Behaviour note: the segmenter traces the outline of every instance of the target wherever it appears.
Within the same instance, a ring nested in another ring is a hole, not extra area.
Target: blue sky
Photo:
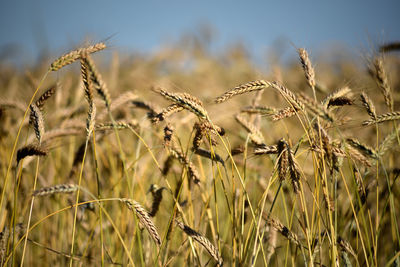
[[[115,49],[123,51],[135,51],[150,52],[160,47],[166,42],[175,42],[184,33],[189,33],[198,30],[200,25],[209,24],[215,29],[214,47],[222,49],[225,45],[240,41],[246,45],[251,54],[261,54],[278,39],[297,46],[319,51],[328,44],[337,43],[356,50],[371,43],[400,40],[400,1],[345,0],[293,1],[286,0],[278,1],[251,1],[201,0],[197,1],[183,0],[156,1],[90,0],[70,0],[66,1],[48,0],[39,1],[29,0],[0,0],[0,58],[34,59],[45,48],[54,53],[64,52],[78,46],[88,37],[95,42],[111,37],[109,41]]]

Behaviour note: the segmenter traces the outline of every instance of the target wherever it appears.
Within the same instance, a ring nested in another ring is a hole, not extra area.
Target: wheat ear
[[[45,196],[62,193],[63,194],[70,193],[74,192],[78,190],[78,186],[74,184],[59,184],[61,185],[57,185],[49,187],[44,187],[40,189],[34,191],[32,195],[37,197],[40,196]]]
[[[265,89],[265,88],[269,87],[269,83],[263,80],[258,80],[250,82],[238,86],[228,91],[215,99],[215,103],[221,103],[226,101],[234,96],[242,94],[249,92]]]
[[[389,121],[398,120],[400,119],[400,111],[393,111],[395,112],[391,112],[380,115],[375,118],[377,119],[372,119],[364,121],[362,124],[366,126],[372,125],[376,123],[380,123]]]
[[[80,59],[82,54],[89,54],[102,50],[106,48],[106,45],[103,43],[97,43],[97,44],[84,48],[80,48],[76,50],[74,50],[68,53],[63,55],[51,63],[49,70],[52,71],[56,71],[62,68],[63,67],[68,65],[79,59]]]
[[[123,198],[119,200],[124,203],[128,208],[129,209],[135,212],[135,213],[139,219],[140,223],[145,227],[150,235],[153,239],[155,243],[159,246],[161,245],[161,239],[154,224],[151,219],[148,212],[138,203],[135,200]]]
[[[183,230],[186,234],[205,248],[210,255],[217,261],[218,266],[222,266],[223,264],[223,260],[217,248],[205,237],[188,226],[177,220],[175,220],[176,223],[179,228]]]

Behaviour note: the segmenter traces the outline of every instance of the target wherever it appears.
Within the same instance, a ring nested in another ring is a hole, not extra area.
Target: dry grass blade
[[[78,190],[79,187],[77,185],[73,184],[59,184],[61,185],[57,185],[49,187],[45,187],[34,191],[32,195],[35,196],[46,196],[56,194],[63,194],[72,193]]]
[[[63,67],[68,65],[79,59],[80,59],[82,54],[89,54],[102,50],[106,48],[106,45],[103,43],[97,43],[97,44],[84,48],[80,48],[76,50],[70,52],[60,57],[51,63],[49,70],[52,71],[56,71],[62,68]]]
[[[178,227],[182,229],[186,234],[205,248],[210,255],[217,261],[218,266],[222,266],[223,264],[223,260],[217,248],[205,237],[188,226],[177,220],[175,220],[176,223]]]
[[[17,164],[23,159],[26,157],[31,156],[46,156],[48,152],[48,150],[36,145],[31,144],[18,149],[16,158],[17,162]]]
[[[263,80],[258,80],[250,82],[238,86],[228,91],[222,95],[216,98],[214,102],[217,103],[221,103],[226,101],[234,96],[254,91],[261,90],[269,87],[269,83]]]
[[[123,198],[119,200],[124,203],[130,210],[134,211],[137,216],[138,217],[140,222],[147,230],[150,235],[153,239],[155,243],[159,246],[161,245],[161,239],[154,224],[151,219],[148,212],[138,203],[136,201],[129,199]]]
[[[399,120],[400,118],[400,111],[394,111],[396,112],[391,112],[380,115],[375,118],[377,119],[372,119],[364,121],[362,124],[362,125],[367,126],[379,123],[390,121]]]

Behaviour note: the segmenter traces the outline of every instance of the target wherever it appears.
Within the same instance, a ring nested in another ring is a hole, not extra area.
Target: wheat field
[[[0,263],[4,266],[220,266],[400,266],[399,208],[400,204],[399,159],[400,77],[399,43],[390,43],[365,54],[359,62],[344,58],[333,62],[315,61],[307,48],[294,49],[298,56],[289,64],[273,64],[268,73],[254,65],[243,49],[235,47],[216,57],[200,45],[162,49],[150,56],[137,55],[129,56],[113,52],[108,62],[103,56],[111,51],[104,42],[85,46],[44,62],[18,70],[6,64],[0,64],[1,177],[0,224]]]

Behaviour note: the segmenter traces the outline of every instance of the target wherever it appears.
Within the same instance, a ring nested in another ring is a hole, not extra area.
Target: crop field
[[[319,60],[306,48],[291,48],[298,54],[287,64],[270,64],[268,72],[254,65],[242,47],[233,47],[218,55],[211,53],[198,42],[184,47],[166,47],[150,55],[125,55],[114,52],[104,43],[94,43],[19,69],[0,62],[0,266],[303,266],[400,266],[400,157],[400,124],[400,43],[377,45],[358,60],[339,56],[335,61]]]

